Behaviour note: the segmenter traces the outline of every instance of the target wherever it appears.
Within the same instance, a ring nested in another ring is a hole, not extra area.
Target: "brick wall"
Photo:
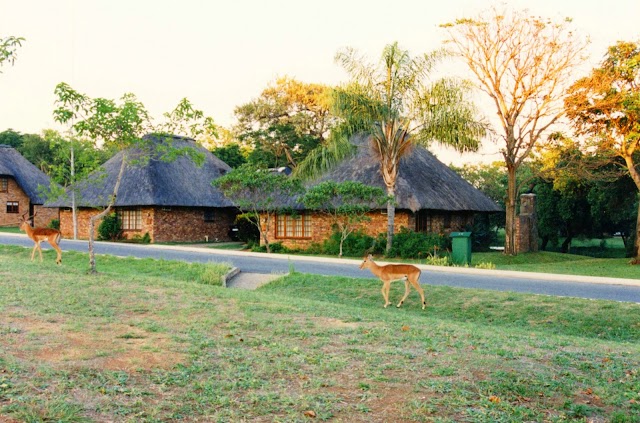
[[[153,238],[155,242],[204,242],[207,238],[209,242],[226,241],[230,241],[228,234],[230,229],[234,222],[237,212],[233,209],[175,208],[169,210],[165,210],[156,207],[155,211],[153,231]],[[205,209],[213,213],[207,217],[212,221],[205,221]]]
[[[20,222],[20,218],[22,214],[29,211],[29,207],[30,201],[28,197],[18,185],[12,177],[8,177],[8,188],[7,192],[0,192],[0,225],[14,226],[18,226]],[[7,213],[7,202],[19,202],[19,213]]]
[[[269,240],[273,243],[278,242],[289,248],[305,249],[315,243],[319,244],[330,237],[333,232],[331,221],[329,217],[325,214],[317,213],[310,214],[311,222],[311,237],[307,239],[276,238],[276,230],[275,219],[272,219],[269,235]],[[361,225],[361,227],[369,236],[376,236],[380,233],[386,233],[387,229],[387,215],[377,211],[367,214],[371,220]],[[404,211],[396,211],[395,220],[394,231],[398,233],[401,227],[409,227],[409,218],[410,212]],[[261,220],[263,228],[265,228],[265,216],[261,215]],[[262,238],[259,242],[264,245]]]
[[[8,177],[7,192],[0,192],[0,225],[5,226],[18,226],[22,215],[30,211],[30,200],[21,188],[12,177]],[[32,213],[36,213],[34,220],[35,227],[44,227],[48,226],[52,219],[58,219],[58,208],[46,208],[39,205],[34,205]],[[19,213],[7,213],[7,202],[18,202]]]
[[[34,219],[35,220],[34,225],[37,227],[47,227],[53,219],[59,219],[59,208],[44,207],[40,205],[34,205],[34,212],[36,215]]]
[[[229,241],[228,232],[234,221],[236,213],[234,209],[213,209],[213,220],[206,223],[204,218],[205,208],[177,208],[141,207],[142,226],[140,230],[123,230],[124,237],[130,239],[136,236],[142,237],[148,232],[153,242],[204,242],[208,236],[209,242],[222,241]],[[101,211],[93,209],[79,209],[78,214],[78,238],[83,239],[88,239],[90,217]],[[61,230],[64,238],[73,238],[73,227],[71,210],[61,210],[60,214]],[[95,235],[97,239],[97,229],[100,222],[96,222]]]
[[[311,237],[306,239],[277,238],[276,234],[275,219],[272,219],[269,235],[270,242],[274,243],[277,242],[281,243],[288,248],[305,249],[311,246],[311,244],[320,244],[330,237],[333,231],[330,219],[326,214],[311,213]],[[445,213],[432,215],[433,232],[438,233],[447,234],[454,231],[460,231],[468,225],[473,224],[473,214],[468,212],[462,212],[458,213],[451,213],[448,219],[445,219]],[[387,234],[387,215],[377,211],[367,214],[371,220],[361,225],[365,233],[374,237],[381,233]],[[415,214],[407,210],[396,210],[394,225],[394,232],[397,233],[404,227],[415,231],[416,221]],[[265,228],[265,215],[261,216],[262,227]],[[445,220],[448,220],[447,227],[445,227]],[[262,238],[259,242],[264,245]]]

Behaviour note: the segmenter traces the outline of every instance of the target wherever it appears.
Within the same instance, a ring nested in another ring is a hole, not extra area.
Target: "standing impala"
[[[418,282],[421,274],[421,270],[413,265],[401,264],[391,264],[380,266],[375,263],[371,254],[369,254],[360,265],[360,269],[368,268],[376,276],[383,282],[382,292],[385,302],[384,308],[391,304],[389,300],[389,294],[391,282],[401,280],[405,281],[405,292],[403,297],[396,307],[400,308],[410,293],[410,284],[417,290],[421,297],[422,303],[422,309],[426,309],[426,303],[423,289]]]
[[[20,230],[23,230],[35,243],[31,256],[33,262],[36,248],[39,252],[41,262],[43,261],[42,252],[40,245],[41,241],[47,241],[57,252],[56,264],[61,265],[62,252],[58,244],[62,235],[59,230],[51,228],[33,228],[23,214],[22,218],[22,222],[20,225]]]

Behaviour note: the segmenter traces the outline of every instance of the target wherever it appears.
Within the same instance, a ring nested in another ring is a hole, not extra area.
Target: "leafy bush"
[[[362,257],[367,253],[371,253],[377,242],[375,238],[366,234],[361,231],[357,231],[350,234],[345,240],[343,244],[343,255],[354,257]],[[322,253],[329,255],[338,255],[340,244],[340,233],[334,232],[322,245]]]
[[[408,258],[423,259],[432,256],[437,256],[439,251],[448,249],[448,239],[440,235],[431,233],[415,232],[403,227],[400,232],[395,234],[392,247],[387,257],[399,257],[404,259]]]
[[[150,235],[147,231],[145,234],[141,236],[142,235],[137,234],[132,237],[131,241],[136,243],[149,244],[151,241]]]
[[[118,218],[116,213],[111,213],[104,217],[98,228],[98,240],[115,240],[120,239],[122,235],[121,224]]]
[[[60,223],[59,219],[53,219],[49,222],[48,227],[49,228],[55,229],[59,230],[60,228]]]

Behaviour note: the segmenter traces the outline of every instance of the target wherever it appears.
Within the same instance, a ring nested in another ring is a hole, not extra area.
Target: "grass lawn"
[[[106,421],[130,422],[191,421],[305,422],[310,421],[363,422],[448,422],[587,421],[640,422],[640,305],[454,288],[426,286],[428,309],[421,311],[417,294],[411,294],[404,308],[383,309],[379,282],[372,279],[330,278],[295,273],[254,291],[224,289],[217,283],[226,266],[98,257],[99,276],[86,275],[87,255],[65,251],[62,266],[55,266],[53,252],[45,251],[45,263],[29,261],[29,249],[0,245],[0,421],[63,422]],[[402,294],[397,283],[391,294],[394,301]]]
[[[619,278],[640,279],[640,266],[629,265],[630,258],[595,258],[586,256],[549,252],[523,253],[516,256],[506,256],[500,252],[478,253],[474,252],[471,256],[473,266],[483,263],[493,263],[496,269],[503,270],[566,274],[607,277]]]

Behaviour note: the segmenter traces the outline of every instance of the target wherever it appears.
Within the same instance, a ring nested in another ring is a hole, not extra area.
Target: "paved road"
[[[548,295],[588,298],[640,303],[640,281],[597,278],[587,278],[576,276],[538,274],[458,268],[441,268],[430,266],[420,266],[423,270],[421,283],[426,284],[520,292]],[[362,270],[358,268],[359,261],[352,260],[322,259],[311,257],[271,255],[190,247],[178,247],[159,245],[144,245],[96,242],[96,254],[105,254],[197,262],[213,262],[226,263],[249,273],[284,274],[293,269],[299,272],[332,276],[337,275],[351,277],[373,277],[368,270]],[[10,244],[31,247],[34,243],[24,235],[0,234],[0,244]],[[65,239],[60,243],[63,250],[87,251],[87,242]],[[48,248],[48,244],[43,244],[43,248]]]

